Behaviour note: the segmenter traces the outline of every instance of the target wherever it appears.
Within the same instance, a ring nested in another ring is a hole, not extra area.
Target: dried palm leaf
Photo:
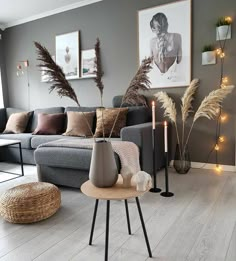
[[[185,122],[188,117],[190,112],[192,112],[192,102],[194,99],[194,97],[193,97],[196,91],[199,86],[199,81],[198,79],[194,79],[190,84],[190,85],[186,90],[182,98],[181,97],[182,105],[181,104],[182,120],[184,124]]]
[[[168,117],[172,122],[176,124],[176,113],[177,115],[175,104],[173,100],[168,96],[166,92],[162,92],[162,91],[154,94],[154,95],[160,103],[162,103],[161,109],[162,107],[164,110],[164,117]]]
[[[152,68],[151,63],[152,63],[152,59],[150,56],[149,58],[145,58],[142,62],[131,82],[122,100],[122,104],[127,103],[131,105],[138,105],[143,104],[141,105],[147,106],[146,100],[142,94],[140,94],[140,92],[147,91],[150,87],[150,82],[149,78],[147,74],[149,73]]]
[[[71,99],[76,102],[77,105],[80,106],[79,102],[73,88],[71,87],[70,83],[66,80],[65,75],[60,66],[59,66],[55,63],[47,49],[44,47],[38,42],[34,42],[35,45],[37,49],[38,58],[36,59],[41,62],[38,66],[47,74],[49,75],[50,80],[52,80],[52,84],[49,89],[51,93],[54,90],[56,90],[59,96],[62,97],[67,97]]]

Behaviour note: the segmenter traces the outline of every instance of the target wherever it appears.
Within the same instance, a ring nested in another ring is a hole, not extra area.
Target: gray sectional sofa
[[[21,140],[22,144],[23,161],[27,164],[36,164],[38,172],[39,180],[53,183],[58,185],[62,185],[74,187],[80,187],[81,183],[88,179],[89,169],[92,151],[88,149],[84,149],[59,147],[44,147],[39,145],[60,139],[78,139],[78,137],[65,136],[59,135],[33,135],[32,133],[37,125],[37,113],[65,113],[68,111],[95,111],[96,107],[51,107],[53,108],[38,109],[34,110],[31,116],[25,133],[19,134],[0,134],[0,139],[16,139]],[[141,168],[151,174],[153,165],[152,156],[152,132],[151,113],[150,109],[140,106],[130,107],[127,116],[127,126],[122,129],[120,135],[120,140],[134,142],[140,148],[140,160]],[[156,124],[157,128],[156,135],[156,169],[158,170],[164,166],[163,139],[163,126],[160,122]],[[14,146],[4,148],[0,148],[0,161],[19,162],[19,154],[18,147]],[[4,130],[7,120],[11,114],[22,110],[10,108],[0,109],[0,132]],[[119,98],[115,98],[113,104],[118,107]],[[115,155],[118,168],[120,168],[119,157]],[[66,121],[65,126],[66,129]]]

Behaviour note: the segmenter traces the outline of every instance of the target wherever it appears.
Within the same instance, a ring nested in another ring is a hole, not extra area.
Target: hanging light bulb
[[[216,54],[219,55],[222,53],[222,49],[221,48],[217,48],[216,50]]]
[[[227,118],[227,115],[223,114],[220,116],[220,118],[221,122],[225,122]]]
[[[218,163],[215,168],[216,172],[220,173],[222,170],[222,168]]]
[[[225,56],[225,53],[223,52],[221,52],[220,57],[222,60]]]
[[[228,77],[226,76],[222,78],[222,82],[223,84],[227,84],[229,81]]]
[[[229,23],[230,25],[232,22],[232,18],[228,16],[229,17],[225,17],[225,21]]]
[[[220,148],[218,144],[215,145],[215,150],[218,151],[219,151]]]
[[[220,143],[223,143],[225,140],[224,136],[219,136],[218,140],[219,140]]]

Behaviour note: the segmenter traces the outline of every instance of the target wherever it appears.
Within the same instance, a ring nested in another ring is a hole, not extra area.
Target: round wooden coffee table
[[[109,226],[110,204],[110,200],[124,200],[125,204],[126,213],[128,229],[128,232],[131,236],[131,231],[129,215],[128,204],[127,199],[131,198],[135,198],[144,235],[149,256],[152,257],[152,254],[144,222],[140,204],[138,197],[142,195],[147,191],[141,192],[137,191],[135,186],[128,188],[124,188],[122,184],[122,178],[119,177],[118,181],[113,187],[107,188],[100,188],[96,187],[92,184],[90,180],[89,180],[82,184],[81,190],[86,196],[96,199],[95,204],[93,217],[91,230],[89,242],[89,245],[92,245],[92,242],[95,224],[99,200],[107,200],[106,213],[106,230],[105,235],[106,233],[105,240],[105,261],[109,260],[108,259],[109,232]]]

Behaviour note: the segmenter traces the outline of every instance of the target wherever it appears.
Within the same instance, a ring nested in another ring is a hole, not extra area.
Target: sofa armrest
[[[5,108],[1,108],[0,111],[0,133],[1,133],[5,130],[6,122],[7,124],[6,110]]]
[[[126,127],[121,130],[121,139],[124,141],[129,141],[135,143],[139,147],[140,151],[140,162],[142,170],[146,171],[151,175],[153,171],[153,157],[152,134],[152,122],[145,123]],[[157,122],[156,125],[155,138],[156,144],[155,148],[156,156],[156,170],[160,169],[165,166],[164,149],[164,130],[162,122]]]

